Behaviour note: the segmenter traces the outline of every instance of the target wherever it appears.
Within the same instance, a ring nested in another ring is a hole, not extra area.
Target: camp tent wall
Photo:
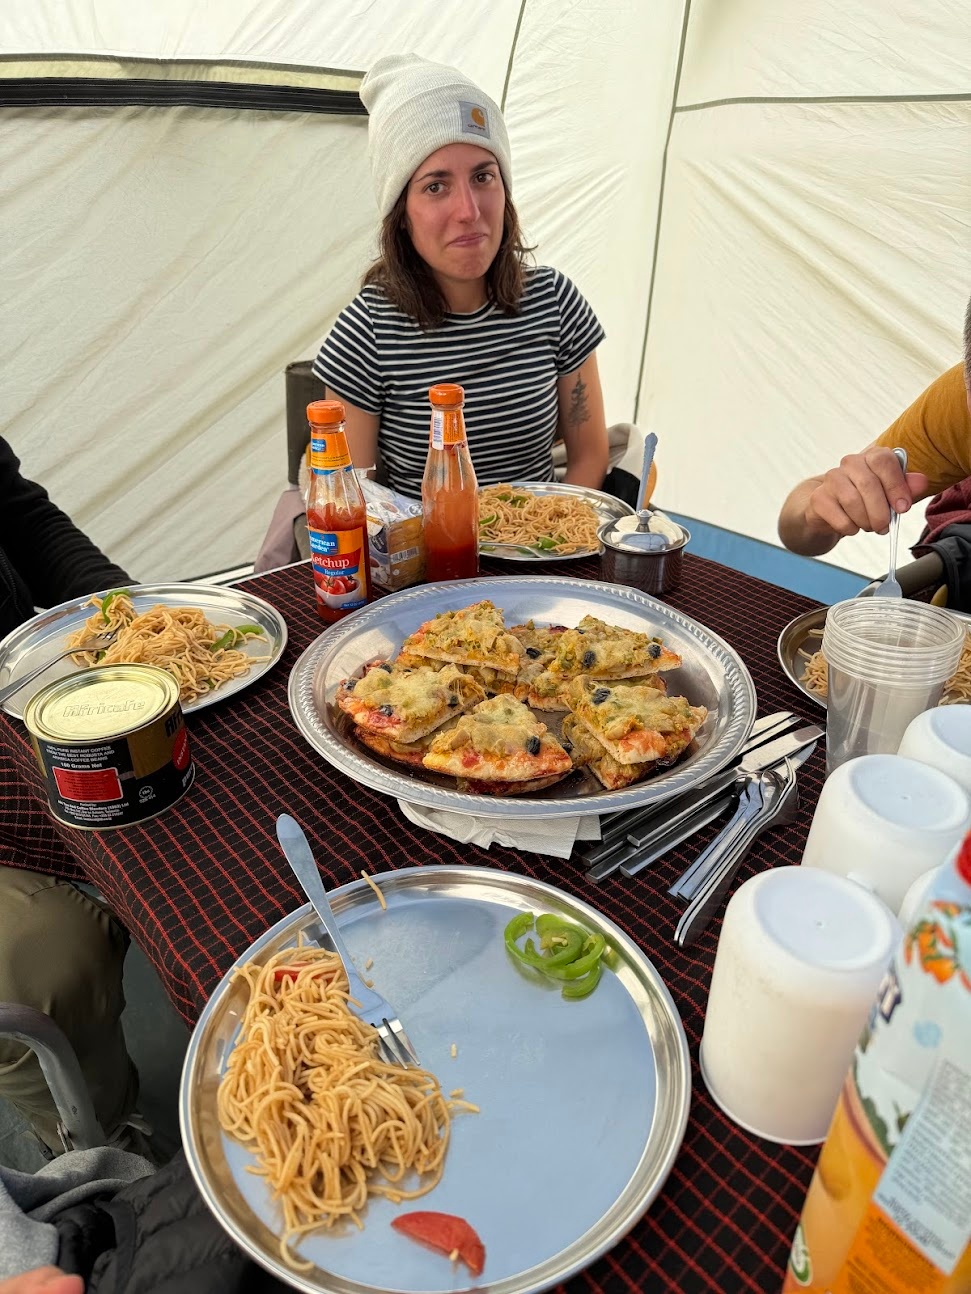
[[[771,541],[779,503],[792,483],[877,434],[938,373],[958,360],[960,322],[969,287],[969,23],[959,0],[864,0],[848,9],[834,0],[579,0],[443,0],[351,6],[332,0],[143,4],[37,1],[0,10],[0,221],[4,292],[0,295],[1,425],[26,466],[112,555],[144,580],[186,577],[251,560],[285,476],[283,367],[311,354],[354,289],[374,247],[375,213],[367,166],[364,117],[244,105],[268,87],[324,97],[327,85],[352,95],[360,72],[383,53],[409,49],[462,67],[504,105],[514,153],[514,196],[538,256],[575,279],[606,325],[601,365],[609,421],[632,420],[660,435],[658,499],[670,509]],[[126,86],[157,79],[233,85],[220,106],[76,105],[57,96],[65,78]],[[880,570],[886,542],[869,536],[843,543],[832,558],[854,570]],[[19,90],[44,83],[50,102],[30,105]]]

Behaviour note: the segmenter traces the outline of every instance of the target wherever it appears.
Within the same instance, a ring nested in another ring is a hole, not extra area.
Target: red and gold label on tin
[[[100,829],[129,825],[151,817],[175,803],[194,781],[194,771],[176,683],[170,674],[151,665],[96,666],[55,682],[40,691],[27,706],[24,717],[38,761],[46,780],[51,811],[59,820],[73,826]]]

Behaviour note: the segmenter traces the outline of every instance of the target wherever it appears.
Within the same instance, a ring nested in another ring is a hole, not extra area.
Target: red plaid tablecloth
[[[720,921],[715,920],[691,951],[678,951],[671,936],[682,909],[665,890],[715,832],[714,827],[633,882],[622,878],[591,886],[579,864],[498,847],[485,851],[424,832],[407,822],[394,800],[358,786],[315,755],[295,728],[287,704],[287,675],[298,656],[322,629],[313,607],[309,570],[302,564],[249,581],[243,586],[281,608],[290,636],[283,660],[271,673],[230,701],[189,717],[188,724],[197,771],[196,784],[176,807],[142,826],[102,834],[57,826],[47,811],[44,787],[21,723],[0,717],[0,862],[89,881],[101,891],[159,971],[172,1002],[190,1026],[232,961],[275,920],[305,902],[280,855],[274,827],[278,812],[291,812],[304,824],[327,886],[344,884],[360,874],[419,864],[474,864],[518,871],[557,885],[603,910],[645,950],[661,974],[682,1016],[692,1056],[693,1097],[686,1137],[670,1177],[645,1218],[611,1252],[565,1286],[573,1294],[651,1291],[774,1294],[778,1289],[817,1150],[780,1147],[745,1134],[711,1101],[698,1072],[697,1055]],[[666,600],[730,642],[748,664],[758,692],[760,714],[786,708],[818,721],[819,713],[789,682],[775,659],[778,633],[788,621],[815,603],[707,560],[685,556],[683,584]],[[769,866],[798,863],[825,771],[821,747],[800,771],[801,811],[793,827],[760,837],[743,872],[743,878]],[[598,577],[596,561],[569,567],[570,576]],[[563,574],[563,567],[547,566],[536,573]]]

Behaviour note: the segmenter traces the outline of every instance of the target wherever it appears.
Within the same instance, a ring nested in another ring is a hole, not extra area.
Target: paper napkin
[[[444,810],[427,808],[399,799],[398,803],[406,817],[414,824],[466,844],[474,844],[487,849],[493,844],[550,855],[564,859],[569,858],[577,841],[600,839],[599,818],[595,815],[578,815],[555,818],[512,820],[497,818],[482,818]]]

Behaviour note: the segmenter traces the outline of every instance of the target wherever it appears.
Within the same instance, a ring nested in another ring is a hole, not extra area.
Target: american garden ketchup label
[[[339,612],[346,612],[364,605],[367,600],[367,587],[362,571],[366,555],[364,531],[361,527],[344,530],[326,530],[309,527],[311,559],[317,595],[324,606]]]

